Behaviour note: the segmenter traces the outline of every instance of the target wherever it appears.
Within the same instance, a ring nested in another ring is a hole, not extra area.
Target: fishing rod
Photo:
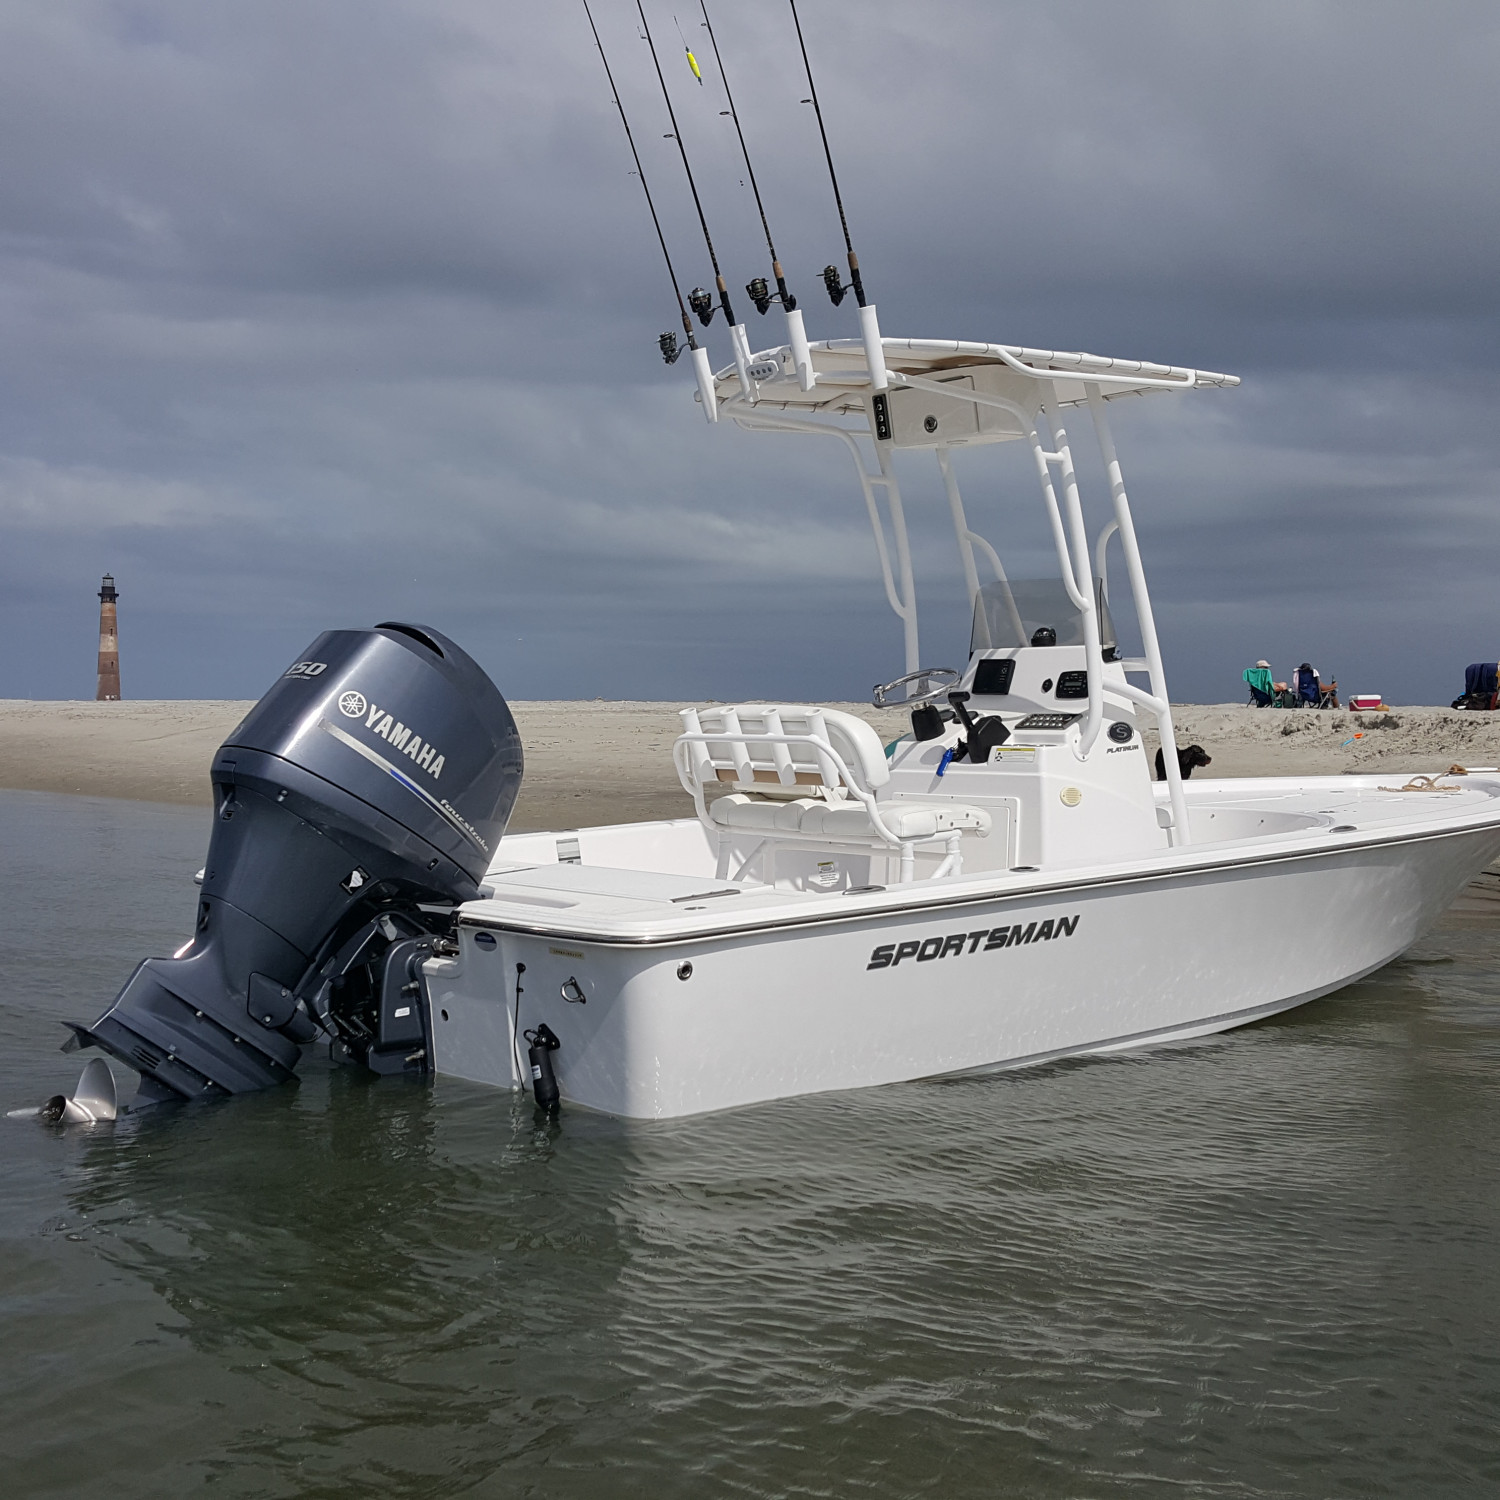
[[[706,352],[698,344],[685,303],[624,108],[599,34],[587,0],[582,2],[611,88],[613,99],[620,116],[666,264],[681,316],[682,323],[706,416],[710,422],[717,422],[717,403],[711,369]],[[664,361],[670,365],[676,362],[682,352],[677,343],[675,334],[669,331],[662,334],[658,342]]]
[[[802,316],[795,297],[789,290],[775,247],[763,202],[716,38],[706,8],[706,0],[700,0],[704,26],[708,33],[729,108],[726,112],[733,121],[769,251],[779,300],[787,319],[790,344],[803,389],[810,390],[815,381]],[[765,278],[757,277],[747,284],[746,291],[760,314],[765,315],[772,299]]]
[[[889,385],[874,304],[867,303],[857,256],[853,246],[808,54],[797,10],[796,0],[789,0],[811,96],[805,103],[811,103],[814,108],[846,247],[850,278],[848,286],[843,285],[837,267],[831,264],[824,269],[823,276],[831,301],[837,307],[848,290],[853,290],[858,304],[862,335],[873,389],[883,393]],[[884,425],[889,430],[888,417]]]
[[[789,310],[796,310],[796,298],[788,291],[783,271],[778,259],[750,156],[733,100],[728,78],[706,8],[705,0],[699,0],[705,28],[708,32],[729,108],[725,112],[733,121],[771,259],[780,301]],[[771,303],[764,277],[747,284],[747,293],[763,316]]]
[[[753,390],[748,375],[749,351],[744,326],[736,323],[701,201],[654,42],[641,0],[636,0],[644,36],[649,47],[672,128],[671,137],[677,144],[712,266],[719,295],[719,304],[729,325],[736,366],[742,390],[747,397]],[[703,325],[708,327],[715,309],[712,296],[701,288],[696,288],[688,295],[688,302]]]

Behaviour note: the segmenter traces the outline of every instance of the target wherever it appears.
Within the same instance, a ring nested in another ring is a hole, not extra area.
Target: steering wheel
[[[916,707],[934,702],[945,695],[947,691],[962,675],[959,671],[947,668],[928,668],[912,672],[885,684],[875,686],[872,690],[872,702],[875,707],[887,708],[887,695],[908,684],[921,684],[921,691],[914,694],[908,693],[897,706]],[[933,678],[947,679],[933,685]]]

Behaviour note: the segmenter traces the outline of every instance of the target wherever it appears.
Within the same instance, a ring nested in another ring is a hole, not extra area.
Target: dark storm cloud
[[[817,444],[710,430],[653,345],[674,311],[581,6],[380,0],[222,7],[142,2],[11,6],[0,13],[0,313],[1,695],[90,695],[94,591],[106,567],[120,577],[127,694],[252,695],[321,627],[405,615],[447,627],[516,695],[853,695],[899,667],[899,630],[884,612],[857,493],[841,457]],[[1496,552],[1496,200],[1494,89],[1500,22],[1480,4],[860,4],[806,2],[803,10],[858,245],[886,330],[1083,348],[1239,372],[1240,391],[1129,404],[1116,417],[1178,696],[1235,697],[1244,662],[1313,660],[1349,686],[1427,702],[1452,696],[1467,660],[1500,655],[1488,561]],[[852,334],[852,318],[814,296],[817,269],[841,249],[784,7],[768,0],[714,10],[783,255],[817,336]],[[670,8],[649,6],[732,288],[765,269],[756,220],[716,94],[686,77]],[[630,5],[604,0],[596,8],[686,285],[710,276]],[[908,464],[928,657],[957,661],[967,632],[931,462]],[[1043,534],[1020,455],[999,455],[993,471],[964,454],[976,522],[1041,564]]]

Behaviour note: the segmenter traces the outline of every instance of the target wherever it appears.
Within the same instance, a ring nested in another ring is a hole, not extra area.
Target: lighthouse
[[[98,596],[101,602],[96,701],[120,701],[121,695],[119,663],[117,613],[117,593],[112,575],[105,574]]]

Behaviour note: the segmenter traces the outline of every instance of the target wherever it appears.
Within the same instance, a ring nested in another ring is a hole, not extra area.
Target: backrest
[[[685,737],[674,746],[674,757],[686,786],[689,774],[700,783],[726,782],[743,791],[773,792],[800,788],[802,796],[822,787],[833,791],[845,785],[837,763],[827,752],[831,748],[855,780],[853,791],[870,794],[890,780],[889,764],[877,733],[861,719],[841,711],[804,705],[745,704],[682,710]]]

